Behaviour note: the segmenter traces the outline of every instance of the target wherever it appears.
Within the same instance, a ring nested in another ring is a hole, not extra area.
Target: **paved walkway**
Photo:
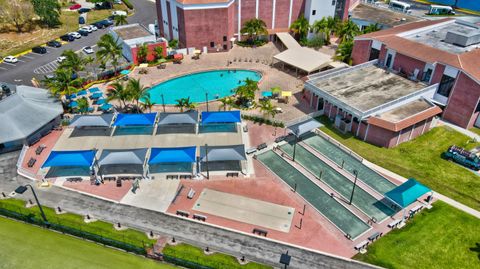
[[[451,123],[447,122],[443,120],[439,120],[440,123],[445,125],[461,133],[474,139],[476,139],[476,141],[480,141],[480,136],[477,134],[471,131],[460,127]]]
[[[51,207],[59,206],[67,211],[85,215],[89,214],[106,221],[114,223],[120,222],[125,226],[145,231],[151,231],[168,237],[173,236],[178,240],[186,242],[203,247],[207,246],[211,249],[237,256],[243,255],[248,259],[275,266],[279,266],[280,255],[288,250],[292,258],[290,268],[308,269],[315,268],[348,269],[361,268],[380,268],[374,266],[339,257],[329,256],[318,252],[302,249],[259,237],[249,236],[245,234],[210,225],[201,224],[191,220],[178,218],[174,216],[126,205],[113,203],[56,187],[45,189],[37,189],[37,194],[44,205]],[[19,152],[0,155],[0,191],[9,193],[21,184],[31,183],[31,181],[16,174],[15,167]],[[28,199],[32,197],[30,192],[23,195],[19,195],[18,198]]]

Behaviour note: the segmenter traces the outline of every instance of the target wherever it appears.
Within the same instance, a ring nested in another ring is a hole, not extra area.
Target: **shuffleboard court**
[[[284,232],[289,232],[295,210],[294,208],[250,198],[209,189],[204,189],[193,207],[194,210],[225,218],[250,224],[257,226],[268,228]]]

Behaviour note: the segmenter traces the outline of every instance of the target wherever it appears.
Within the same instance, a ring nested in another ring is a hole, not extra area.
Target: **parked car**
[[[61,42],[54,40],[50,40],[52,41],[49,41],[45,44],[48,46],[58,48],[62,46]]]
[[[91,11],[91,9],[89,8],[80,8],[79,10],[78,8],[78,13],[81,14],[86,13]]]
[[[127,16],[127,12],[126,11],[116,10],[117,11],[113,11],[112,14],[114,16]]]
[[[12,56],[8,56],[4,58],[3,61],[9,63],[17,63],[18,61],[18,59],[16,57]]]
[[[79,30],[83,30],[88,32],[89,33],[93,32],[93,28],[89,25],[85,26],[84,26],[79,29]]]
[[[60,38],[61,40],[71,42],[75,40],[75,36],[74,38],[73,36],[69,34],[67,34],[60,36]]]
[[[65,59],[66,61],[66,57],[64,56],[60,56],[59,57],[58,56],[56,60],[58,63],[62,63]]]
[[[93,54],[94,52],[94,50],[89,46],[87,46],[82,49],[84,53],[85,52],[87,54]]]
[[[39,54],[46,54],[47,52],[46,48],[41,46],[37,46],[32,48],[32,52]]]
[[[111,2],[104,2],[102,3],[96,3],[95,5],[95,9],[100,10],[108,9],[112,9],[113,8],[113,4],[112,6]]]
[[[103,26],[106,27],[112,26],[114,24],[113,21],[107,20],[103,20],[99,22],[102,23]]]
[[[122,4],[122,0],[114,0],[114,4]]]
[[[76,32],[78,33],[82,36],[88,36],[89,32],[86,30],[80,29]]]
[[[80,16],[78,20],[79,24],[85,24],[86,22],[84,17]]]
[[[71,6],[68,8],[71,10],[76,10],[81,8],[81,5],[79,4],[75,4]]]
[[[97,29],[103,29],[105,26],[100,22],[102,21],[96,21],[98,22],[94,22],[93,24],[96,28],[97,26]]]
[[[81,34],[77,32],[71,32],[67,34],[70,35],[77,39],[80,39],[81,38]]]
[[[89,25],[93,31],[97,31],[98,30],[97,26],[96,26],[92,24],[93,25]]]

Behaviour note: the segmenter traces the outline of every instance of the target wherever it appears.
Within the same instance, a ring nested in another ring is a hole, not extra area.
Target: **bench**
[[[45,145],[41,145],[37,147],[35,151],[36,155],[40,155],[46,147]]]
[[[36,162],[36,159],[34,158],[30,158],[27,164],[28,167],[33,167]]]
[[[278,143],[282,141],[287,137],[285,136],[281,136],[279,137],[278,137],[274,140],[276,144],[277,143]]]
[[[72,178],[67,178],[66,181],[71,182],[81,182],[83,179],[80,177],[70,177]]]
[[[177,179],[180,177],[177,175],[166,175],[166,179]]]
[[[111,180],[115,181],[116,179],[116,177],[112,176],[106,176],[108,177],[103,177],[103,180],[108,181],[113,181]]]
[[[238,177],[239,175],[239,173],[237,172],[229,172],[231,173],[227,173],[226,176],[227,177]]]
[[[116,187],[122,187],[122,181],[120,178],[116,180]]]
[[[257,146],[257,150],[260,151],[266,148],[267,148],[267,144],[265,143],[263,143]]]
[[[266,230],[263,230],[258,228],[254,228],[253,231],[254,234],[257,234],[261,236],[265,236],[266,237],[268,233]]]
[[[193,219],[199,220],[205,222],[207,218],[206,216],[198,214],[193,214]]]
[[[250,148],[246,150],[246,154],[248,155],[256,152],[257,150],[257,148]]]
[[[403,220],[395,220],[393,221],[387,225],[389,228],[393,228],[392,229],[397,227],[402,221]]]
[[[188,191],[187,197],[188,199],[192,199],[194,197],[195,193],[196,192],[192,189],[194,188],[190,188],[189,193]]]
[[[180,179],[192,179],[192,175],[180,175]]]
[[[409,210],[410,215],[413,215],[417,213],[422,209],[423,209],[423,206],[421,205],[417,205],[419,206],[416,206],[413,208]]]
[[[355,250],[359,251],[366,248],[368,246],[369,242],[370,241],[365,240],[361,242],[355,246],[354,247]]]
[[[185,211],[179,210],[176,211],[176,215],[177,215],[181,216],[186,217],[188,218],[190,214],[190,213]]]
[[[383,234],[384,233],[376,232],[375,233],[368,237],[368,240],[372,242],[376,240],[382,236]]]

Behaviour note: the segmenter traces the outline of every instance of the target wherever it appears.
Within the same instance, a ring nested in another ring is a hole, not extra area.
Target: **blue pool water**
[[[243,81],[248,78],[257,81],[261,80],[261,74],[255,71],[243,70],[216,70],[214,71],[210,71],[195,73],[168,80],[154,86],[149,90],[151,101],[156,104],[162,104],[162,99],[161,95],[163,94],[165,104],[176,104],[176,99],[186,98],[190,97],[190,101],[195,102],[206,102],[206,93],[208,93],[208,99],[212,100],[232,95],[232,90],[243,84]]]

